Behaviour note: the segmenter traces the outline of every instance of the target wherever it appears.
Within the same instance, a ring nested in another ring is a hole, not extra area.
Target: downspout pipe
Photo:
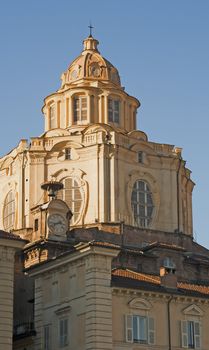
[[[169,298],[167,305],[167,311],[168,327],[168,349],[171,350],[172,350],[171,334],[171,312],[170,308],[171,302],[174,298],[173,295]]]

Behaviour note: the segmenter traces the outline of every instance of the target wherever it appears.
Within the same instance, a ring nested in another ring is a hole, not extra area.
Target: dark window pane
[[[154,207],[153,203],[152,194],[149,189],[149,186],[143,181],[136,181],[133,187],[133,189],[131,197],[132,211],[133,209],[134,219],[135,223],[141,226],[146,227],[151,223],[151,219],[153,212]]]
[[[145,190],[145,183],[141,181],[138,181],[138,186],[139,190],[145,191],[143,190]]]

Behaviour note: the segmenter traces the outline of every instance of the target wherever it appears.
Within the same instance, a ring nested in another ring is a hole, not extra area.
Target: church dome
[[[110,62],[103,57],[101,55],[97,48],[99,42],[90,35],[88,38],[83,41],[83,50],[80,56],[79,56],[71,63],[66,72],[63,73],[61,77],[62,81],[62,88],[70,84],[77,84],[81,80],[85,80],[90,82],[95,81],[101,81],[107,83],[112,83],[118,87],[121,87],[120,78],[118,71]]]

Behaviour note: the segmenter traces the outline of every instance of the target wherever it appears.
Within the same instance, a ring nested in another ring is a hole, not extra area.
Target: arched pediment
[[[133,299],[128,303],[130,307],[131,308],[145,310],[150,310],[152,306],[150,302],[148,300],[140,298],[135,298]]]
[[[191,305],[187,307],[184,309],[183,310],[183,314],[187,315],[198,316],[203,316],[203,312],[200,308],[200,307],[194,304],[191,304]]]
[[[61,151],[66,148],[75,148],[73,149],[79,148],[83,148],[82,144],[79,143],[71,140],[62,140],[61,142],[57,141],[57,143],[53,145],[53,148],[52,146],[51,151]]]
[[[138,130],[136,130],[129,132],[128,135],[133,138],[135,138],[139,140],[146,141],[148,141],[148,138],[146,134],[142,131]]]
[[[51,175],[52,180],[55,181],[56,180],[58,176],[65,177],[65,175],[64,174],[69,170],[65,168],[62,169],[59,169],[59,170],[52,174]]]
[[[59,128],[55,128],[57,129],[53,129],[48,131],[41,135],[41,137],[46,138],[52,137],[65,136],[69,136],[70,134],[68,130]]]
[[[98,131],[104,131],[106,133],[113,131],[115,131],[115,129],[111,126],[106,124],[102,124],[96,123],[98,124],[93,124],[88,126],[82,131],[83,135],[86,135],[94,133]]]
[[[132,144],[130,147],[131,150],[136,152],[138,151],[142,151],[146,152],[150,154],[156,154],[156,153],[153,149],[153,147],[146,142],[142,141],[139,141],[139,142]]]

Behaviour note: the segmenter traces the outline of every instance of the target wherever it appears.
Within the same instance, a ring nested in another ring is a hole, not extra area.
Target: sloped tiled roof
[[[128,269],[116,269],[112,271],[112,275],[117,276],[119,276],[134,279],[147,282],[156,284],[160,284],[160,278],[159,276],[146,274],[140,273],[133,271],[132,271]]]
[[[190,291],[194,291],[200,293],[209,295],[209,286],[199,285],[186,283],[180,282],[179,281],[177,285],[178,287],[178,288]]]
[[[128,269],[114,269],[112,272],[113,279],[116,284],[120,284],[120,278],[126,288],[134,288],[134,280],[135,282],[135,287],[138,288],[141,286],[142,290],[145,286],[146,289],[155,290],[157,286],[159,291],[164,292],[170,288],[164,287],[161,283],[160,276],[136,272]],[[173,293],[175,292],[178,294],[180,293],[186,295],[193,295],[201,297],[209,297],[209,286],[183,282],[177,282],[177,286],[176,290],[173,289]]]

